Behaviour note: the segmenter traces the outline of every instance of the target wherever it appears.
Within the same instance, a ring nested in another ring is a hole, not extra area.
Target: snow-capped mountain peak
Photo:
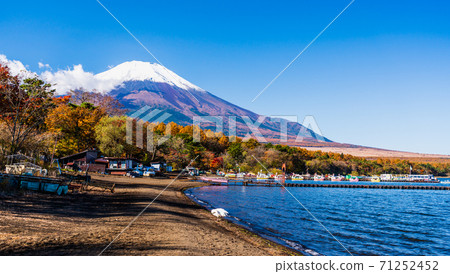
[[[74,65],[72,69],[52,71],[48,70],[41,73],[39,77],[47,82],[52,84],[58,95],[63,95],[70,91],[79,89],[89,91],[107,93],[119,100],[128,110],[133,111],[145,106],[164,110],[164,114],[171,114],[164,122],[168,123],[172,121],[182,125],[192,125],[194,116],[212,116],[235,117],[236,129],[234,134],[242,137],[248,135],[250,128],[241,117],[246,116],[255,121],[259,119],[260,115],[226,101],[194,85],[161,65],[137,61],[129,61],[121,64],[107,71],[97,74],[85,71],[81,64]],[[289,140],[297,140],[297,134],[304,136],[307,142],[317,142],[317,136],[309,129],[298,123],[289,122],[287,135]],[[267,138],[275,140],[280,137],[281,124],[270,119],[265,119],[259,131]],[[14,74],[24,71],[28,72],[25,66],[19,61],[8,60],[5,55],[0,55],[0,63],[9,67]],[[201,95],[197,97],[202,101],[194,100],[192,94]],[[225,125],[229,119],[224,119]],[[214,130],[215,125],[209,128]],[[332,142],[326,138],[326,142]]]
[[[143,81],[148,80],[153,82],[164,83],[187,90],[193,90],[204,91],[204,90],[184,79],[168,69],[158,64],[139,61],[129,61],[118,65],[109,70],[95,75],[98,80],[107,81],[111,81],[117,83],[121,83],[129,81]]]

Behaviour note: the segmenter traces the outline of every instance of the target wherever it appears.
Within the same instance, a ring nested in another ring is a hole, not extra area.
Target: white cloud
[[[51,69],[51,66],[49,64],[45,64],[41,62],[38,62],[39,69],[48,68],[46,69]]]
[[[23,64],[23,63],[17,60],[10,60],[4,55],[0,54],[0,64],[7,66],[9,68],[11,75],[18,76],[21,78],[27,78],[34,77],[37,75],[36,74],[28,70]]]
[[[43,72],[40,76],[43,80],[52,84],[53,84],[57,94],[60,95],[67,94],[71,90],[80,89],[93,92],[98,92],[102,93],[107,92],[111,90],[115,87],[120,84],[120,80],[118,81],[113,81],[109,79],[100,79],[93,74],[94,73],[84,71],[84,70],[81,64],[77,65],[74,65],[72,69],[68,68],[67,70],[59,70],[55,72],[47,71]]]
[[[72,69],[68,68],[65,70],[59,70],[55,72],[48,70],[42,72],[39,76],[41,79],[51,84],[56,91],[57,96],[66,94],[71,90],[81,89],[86,91],[99,92],[103,93],[111,90],[115,87],[120,84],[120,80],[104,79],[100,79],[93,74],[94,73],[84,71],[82,65],[74,65]],[[37,76],[37,74],[28,70],[26,66],[22,62],[15,60],[10,60],[4,55],[0,54],[0,64],[8,66],[12,75],[18,75],[22,78],[27,78]],[[51,69],[51,65],[40,62],[38,63],[39,69]]]

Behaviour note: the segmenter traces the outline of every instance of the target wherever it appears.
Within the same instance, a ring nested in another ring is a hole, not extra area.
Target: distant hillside
[[[309,146],[305,145],[299,146],[309,150],[318,151],[348,154],[358,157],[362,157],[368,159],[389,158],[402,159],[411,161],[437,163],[450,163],[450,155],[430,154],[415,153],[411,152],[398,151],[382,149],[367,147],[333,143],[330,146],[325,143],[321,145],[316,144],[312,144]]]

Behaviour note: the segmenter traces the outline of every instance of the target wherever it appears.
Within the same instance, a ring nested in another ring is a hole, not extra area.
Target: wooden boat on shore
[[[54,193],[58,195],[64,195],[68,193],[69,189],[70,181],[63,178],[58,178],[38,176],[29,175],[25,174],[26,175],[8,174],[0,173],[0,180],[7,181],[21,189],[41,192],[50,193]]]
[[[40,191],[44,192],[55,193],[58,195],[62,195],[62,194],[66,195],[68,193],[69,187],[67,184],[63,183],[55,182],[31,181],[25,181],[25,180],[20,182],[20,188],[29,190]]]

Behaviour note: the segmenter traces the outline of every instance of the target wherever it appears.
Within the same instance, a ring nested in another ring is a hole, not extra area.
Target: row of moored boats
[[[376,175],[372,176],[332,175],[322,175],[314,174],[316,175],[304,174],[288,174],[284,175],[276,174],[268,174],[261,172],[257,174],[247,173],[242,172],[242,173],[226,173],[216,174],[222,176],[226,179],[237,180],[254,180],[263,181],[265,180],[282,181],[286,180],[295,181],[311,180],[316,181],[334,181],[332,182],[347,181],[352,182],[367,181],[375,183],[380,182],[429,182],[427,183],[441,182],[432,175],[399,175],[383,174],[379,176]]]
[[[292,174],[282,175],[272,174],[258,173],[257,175],[242,173],[228,173],[223,176],[228,179],[255,179],[259,181],[270,180],[283,180],[283,176],[285,180],[298,181],[308,180],[321,181],[343,181],[358,182],[359,178],[355,176],[344,176],[340,175],[334,176],[336,175],[330,176],[318,175],[302,174],[304,175],[298,174]]]

